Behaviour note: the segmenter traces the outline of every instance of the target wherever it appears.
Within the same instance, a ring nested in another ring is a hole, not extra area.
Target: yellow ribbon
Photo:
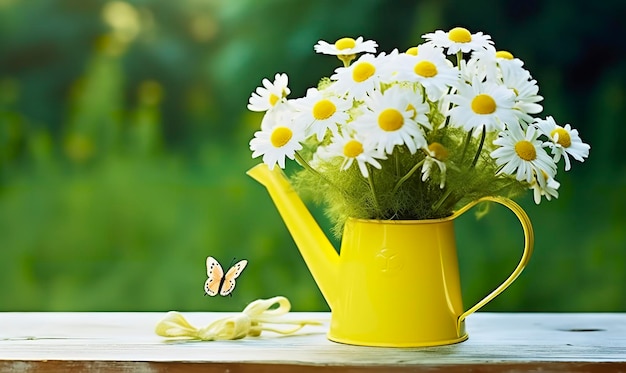
[[[287,298],[279,296],[268,299],[259,299],[249,304],[241,313],[214,321],[206,327],[198,329],[193,326],[179,313],[171,310],[156,326],[155,332],[160,336],[171,338],[184,338],[207,341],[218,340],[232,340],[239,339],[249,336],[259,336],[262,331],[269,331],[285,335],[294,333],[307,325],[321,325],[321,321],[311,320],[283,320],[279,318],[289,312],[291,305]],[[288,328],[279,328],[269,327],[263,324],[278,324],[295,325]],[[277,304],[277,308],[271,308]]]

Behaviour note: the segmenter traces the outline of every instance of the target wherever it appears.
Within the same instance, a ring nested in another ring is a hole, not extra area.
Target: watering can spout
[[[248,170],[247,174],[266,187],[273,201],[295,242],[321,292],[331,309],[336,298],[339,257],[338,253],[308,210],[304,203],[293,189],[282,170],[276,166],[272,171],[266,164],[262,163]]]

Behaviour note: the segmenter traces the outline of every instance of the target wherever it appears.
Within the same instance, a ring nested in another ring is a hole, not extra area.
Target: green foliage
[[[526,191],[527,185],[507,175],[498,175],[499,168],[489,154],[494,148],[491,143],[495,134],[491,134],[485,139],[476,138],[462,129],[443,126],[430,132],[427,141],[442,145],[449,163],[444,186],[440,186],[442,174],[437,166],[433,166],[432,176],[424,182],[421,170],[427,155],[421,150],[412,154],[406,146],[396,147],[389,158],[380,161],[381,169],[369,167],[369,177],[364,178],[355,162],[346,170],[342,170],[342,162],[336,159],[324,160],[316,160],[315,169],[304,168],[294,175],[293,181],[297,189],[319,204],[325,206],[327,215],[334,225],[333,232],[340,238],[345,221],[350,217],[364,219],[420,220],[441,218],[451,215],[453,211],[470,202],[485,196],[501,195],[511,197]]]
[[[280,66],[297,79],[290,88],[299,96],[333,67],[310,53],[317,40],[359,35],[379,41],[382,51],[412,46],[423,32],[459,25],[491,34],[498,45],[521,57],[540,83],[540,94],[547,98],[544,112],[574,124],[592,146],[589,160],[572,172],[560,174],[561,197],[536,207],[528,196],[520,200],[535,225],[536,249],[529,267],[507,291],[487,306],[486,310],[545,311],[623,311],[626,307],[626,234],[626,169],[622,140],[626,134],[626,75],[624,49],[616,47],[625,31],[621,17],[626,11],[622,1],[594,2],[460,2],[364,0],[358,3],[328,1],[245,0],[231,1],[128,1],[120,19],[135,19],[140,27],[133,39],[118,39],[132,34],[132,24],[103,22],[104,1],[0,1],[0,281],[3,287],[0,311],[93,311],[240,310],[253,299],[287,295],[296,310],[324,310],[328,309],[265,191],[244,174],[254,163],[246,146],[261,118],[245,112],[249,93]],[[456,226],[465,301],[470,306],[500,283],[512,268],[522,245],[517,221],[506,212],[494,207],[480,222],[467,213]],[[206,255],[214,255],[225,266],[235,257],[250,260],[231,298],[202,297]],[[330,225],[319,209],[312,209],[325,229]],[[312,194],[326,193],[322,186]]]

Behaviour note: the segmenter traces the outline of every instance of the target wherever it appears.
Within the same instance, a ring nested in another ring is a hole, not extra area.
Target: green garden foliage
[[[199,311],[241,310],[251,300],[280,295],[288,296],[295,310],[328,310],[265,190],[244,174],[259,160],[251,160],[248,143],[262,118],[245,110],[249,94],[278,68],[296,78],[289,85],[297,98],[337,64],[330,58],[316,57],[311,48],[320,38],[331,42],[343,36],[361,36],[379,41],[381,51],[414,46],[424,32],[460,26],[490,34],[499,46],[524,59],[545,98],[543,115],[554,115],[562,124],[571,123],[591,147],[590,158],[570,172],[559,170],[560,198],[536,207],[529,193],[520,201],[535,224],[536,252],[523,276],[485,309],[515,311],[622,311],[626,310],[626,159],[622,142],[626,135],[626,49],[623,42],[626,3],[617,0],[604,2],[560,1],[493,2],[413,1],[181,0],[89,1],[75,0],[0,0],[0,280],[2,287],[0,311],[49,311],[164,310]],[[500,283],[513,268],[522,249],[521,228],[512,214],[494,205],[482,219],[463,215],[456,227],[465,302],[469,307]],[[236,258],[250,260],[231,298],[204,298],[205,258],[210,254],[226,265]],[[313,211],[329,234],[331,225],[319,208]]]

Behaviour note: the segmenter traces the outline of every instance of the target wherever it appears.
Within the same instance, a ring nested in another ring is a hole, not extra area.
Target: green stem
[[[460,71],[461,69],[461,62],[463,57],[463,53],[460,51],[458,51],[456,55],[457,59],[457,66]]]
[[[392,191],[392,195],[393,195],[397,192],[401,185],[409,179],[415,172],[418,168],[422,166],[425,161],[425,159],[423,159],[412,167],[407,174],[406,174],[397,182]]]
[[[516,180],[513,181],[508,183],[501,187],[496,191],[492,194],[495,194],[500,195],[501,192],[506,190],[506,189],[515,184],[518,184],[518,181]]]
[[[374,185],[372,172],[371,168],[369,164],[366,165],[366,166],[368,170],[368,180],[373,199],[374,207],[377,213],[377,217],[382,218],[382,211],[381,213],[379,202],[376,194]]]
[[[478,148],[471,165],[470,169],[475,167],[478,160],[482,151],[484,143],[486,136],[486,127],[484,124],[482,127],[482,132],[481,137]]]
[[[295,153],[295,157],[296,159],[304,168],[318,176],[326,181],[327,181],[325,177],[320,173],[312,167],[309,164],[301,155],[297,150]]]
[[[399,159],[398,152],[393,152],[394,156],[395,166],[395,175],[397,178],[400,173],[400,163]]]
[[[344,66],[345,67],[349,67],[352,60],[354,60],[356,57],[355,53],[350,55],[338,55],[337,58],[341,60],[343,62]]]
[[[473,135],[473,132],[474,128],[472,128],[468,133],[465,140],[461,156],[461,162],[460,160],[461,164],[464,160],[465,155],[470,142]]]
[[[480,156],[484,143],[486,136],[486,126],[483,125],[482,130],[481,138],[479,143],[478,148],[471,165],[470,166],[470,170],[475,167]],[[452,192],[452,189],[447,189],[445,193],[442,196],[436,203],[432,205],[433,213],[436,213],[450,196]],[[473,130],[469,132],[463,152],[463,157],[465,153],[467,147],[469,143],[469,139],[471,138]]]
[[[354,201],[352,202],[357,204],[357,200],[354,196],[344,189],[338,186],[332,182],[320,172],[311,167],[309,163],[302,157],[300,153],[296,151],[295,156],[296,160],[307,170],[311,172],[320,178],[325,182],[332,188],[336,189],[338,191],[348,200]]]
[[[451,195],[452,191],[451,189],[447,189],[445,193],[442,196],[436,203],[432,205],[432,208],[433,214],[437,214],[436,213],[441,207],[447,198]]]
[[[345,195],[347,194],[343,189],[337,186],[322,174],[309,165],[309,163],[302,157],[300,153],[296,151],[295,153],[295,157],[298,162],[306,169],[322,179],[325,182],[332,187],[338,190],[344,194]]]

